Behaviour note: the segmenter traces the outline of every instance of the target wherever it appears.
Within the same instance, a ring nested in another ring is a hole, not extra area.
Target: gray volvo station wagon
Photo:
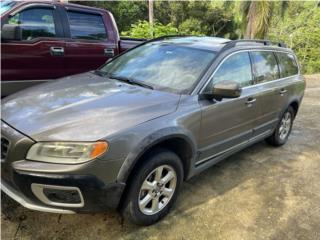
[[[109,208],[116,208],[127,218],[137,224],[148,225],[156,222],[167,214],[177,198],[181,183],[232,154],[263,139],[275,146],[283,145],[287,141],[304,93],[305,82],[300,72],[295,54],[283,44],[259,40],[231,40],[208,37],[190,37],[168,36],[148,41],[116,57],[95,71],[67,77],[57,81],[36,86],[7,97],[2,102],[1,141],[1,190],[28,209],[59,213],[80,213],[104,211]]]

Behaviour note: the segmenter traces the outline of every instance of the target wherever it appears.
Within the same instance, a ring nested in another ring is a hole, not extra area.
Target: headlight
[[[96,142],[40,142],[33,145],[29,150],[27,154],[27,159],[30,160],[46,162],[55,163],[69,164],[73,164],[82,163],[96,158],[100,156],[105,153],[108,149],[108,143],[104,141],[100,141]]]

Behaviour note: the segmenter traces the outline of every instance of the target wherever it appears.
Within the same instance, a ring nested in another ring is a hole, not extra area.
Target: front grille
[[[4,161],[6,159],[9,148],[9,140],[3,137],[1,137],[1,160]]]

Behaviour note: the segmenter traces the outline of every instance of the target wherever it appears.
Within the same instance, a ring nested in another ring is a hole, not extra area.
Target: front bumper
[[[74,211],[56,208],[40,206],[36,204],[33,203],[24,197],[20,192],[13,188],[8,184],[3,181],[1,181],[1,189],[4,193],[17,202],[26,208],[33,210],[46,212],[55,213],[66,214],[70,214],[75,213]]]
[[[14,171],[13,176],[13,182],[9,182],[2,178],[1,181],[1,190],[13,199],[25,207],[34,210],[56,213],[86,213],[101,212],[110,209],[114,209],[118,207],[125,185],[122,183],[114,183],[104,184],[95,177],[86,175],[61,175],[22,173]],[[83,204],[69,204],[69,203],[45,201],[31,189],[35,185],[43,186],[51,189],[58,186],[64,189],[73,188],[79,189],[82,201]]]
[[[116,161],[95,161],[87,164],[75,165],[71,165],[51,164],[24,160],[28,150],[35,141],[17,131],[2,121],[1,124],[1,140],[5,139],[5,147],[1,142],[1,146],[6,153],[1,155],[1,190],[22,205],[30,209],[48,212],[63,213],[84,213],[99,212],[118,207],[125,185],[126,184],[115,182],[115,177],[108,177],[109,180],[103,179],[104,176],[112,176],[116,171],[120,162]],[[79,202],[74,201],[79,200]]]

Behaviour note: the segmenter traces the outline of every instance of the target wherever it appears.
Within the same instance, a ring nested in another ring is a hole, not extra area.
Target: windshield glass
[[[1,1],[0,6],[0,13],[1,15],[5,13],[7,11],[11,9],[16,3],[17,2],[9,1]]]
[[[215,52],[173,44],[169,44],[164,42],[151,42],[130,51],[120,56],[111,62],[102,67],[100,70],[110,76],[117,76],[117,77],[130,79],[144,83],[156,89],[169,90],[180,93],[184,93],[188,92],[201,76],[215,56]]]

